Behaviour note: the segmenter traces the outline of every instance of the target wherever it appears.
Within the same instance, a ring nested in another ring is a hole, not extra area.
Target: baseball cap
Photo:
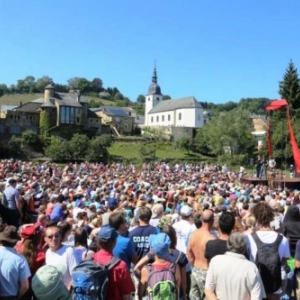
[[[102,226],[98,234],[98,238],[102,240],[112,240],[116,239],[118,235],[117,231],[113,228],[109,226]]]
[[[118,206],[118,202],[116,198],[109,198],[108,201],[107,206],[110,208],[117,207]]]
[[[149,242],[150,248],[158,257],[162,257],[163,258],[167,256],[168,255],[171,242],[170,238],[169,237],[166,233],[160,233],[156,234],[151,234],[149,237]]]
[[[182,215],[188,217],[192,214],[193,210],[190,206],[186,205],[185,205],[181,208],[180,213]]]
[[[79,199],[78,198],[75,202],[74,208],[75,206],[75,208],[78,207],[82,207],[84,204],[83,200]]]
[[[161,214],[164,210],[164,208],[162,204],[158,203],[156,204],[154,204],[151,210],[152,212],[152,218],[157,218],[159,214]]]
[[[49,265],[45,265],[38,269],[38,270],[32,279],[32,288],[34,293],[38,300],[53,300],[54,294],[56,299],[72,300],[70,293],[66,287],[62,279],[62,275],[65,273],[66,267],[62,265],[54,266]]]
[[[27,226],[21,230],[20,234],[23,239],[27,239],[39,232],[40,226],[36,224],[37,225],[31,225]]]

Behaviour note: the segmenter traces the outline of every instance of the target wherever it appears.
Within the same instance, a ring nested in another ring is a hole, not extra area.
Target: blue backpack
[[[120,262],[120,258],[113,257],[111,261],[104,265],[97,264],[93,261],[89,260],[85,260],[80,263],[74,268],[72,273],[73,283],[73,291],[72,300],[107,300],[107,296],[108,276],[109,271]]]

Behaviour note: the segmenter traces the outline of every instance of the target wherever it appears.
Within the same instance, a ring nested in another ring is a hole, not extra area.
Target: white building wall
[[[178,109],[175,111],[176,117],[175,115],[176,121],[176,126],[181,127],[196,127],[196,112],[195,114],[196,109],[194,108],[185,108],[183,109]]]
[[[158,95],[146,95],[145,98],[145,125],[147,126],[151,126],[152,124],[150,119],[151,119],[150,115],[149,114],[150,110],[157,104],[161,101],[163,101],[162,98],[162,96]]]
[[[174,124],[174,115],[173,111],[168,111],[170,112],[165,112],[159,113],[149,114],[148,118],[149,124],[148,122],[148,126],[173,126]]]

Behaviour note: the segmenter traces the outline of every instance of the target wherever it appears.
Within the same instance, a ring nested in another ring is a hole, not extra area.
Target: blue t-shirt
[[[52,221],[56,221],[56,222],[60,221],[63,216],[63,210],[60,204],[56,204],[54,207],[50,216],[50,218]]]
[[[149,235],[157,233],[156,228],[150,225],[145,225],[147,226],[139,226],[129,232],[129,237],[133,243],[135,250],[136,253],[139,259],[139,260],[149,252],[149,248],[150,248],[148,240],[149,236]]]
[[[129,271],[130,269],[130,265],[132,261],[132,259],[135,255],[135,250],[132,242],[129,238],[118,235],[116,244],[113,250],[113,255],[119,258],[125,262],[127,265]]]

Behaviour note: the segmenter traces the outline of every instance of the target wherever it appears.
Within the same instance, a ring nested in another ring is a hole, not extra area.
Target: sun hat
[[[163,258],[167,256],[169,252],[170,244],[171,246],[171,241],[169,237],[166,233],[160,233],[156,234],[151,234],[149,237],[149,241],[150,249],[159,257]]]
[[[157,227],[161,229],[165,226],[168,225],[172,225],[172,218],[169,216],[163,216],[159,221]]]
[[[62,275],[64,274],[66,267],[62,265],[54,266],[49,265],[45,265],[38,269],[38,270],[32,279],[32,289],[34,293],[38,300],[51,300],[56,299],[67,300],[71,300],[72,298],[70,293],[62,280]]]
[[[192,214],[193,210],[192,207],[188,206],[189,205],[185,205],[181,208],[180,213],[182,215],[188,217]]]
[[[164,208],[162,204],[158,203],[156,204],[154,204],[151,210],[152,211],[152,215],[151,218],[157,218],[159,214],[161,214],[164,210]]]
[[[22,238],[18,235],[17,228],[14,226],[6,226],[2,232],[0,232],[0,242],[3,241],[10,243],[17,243]]]

